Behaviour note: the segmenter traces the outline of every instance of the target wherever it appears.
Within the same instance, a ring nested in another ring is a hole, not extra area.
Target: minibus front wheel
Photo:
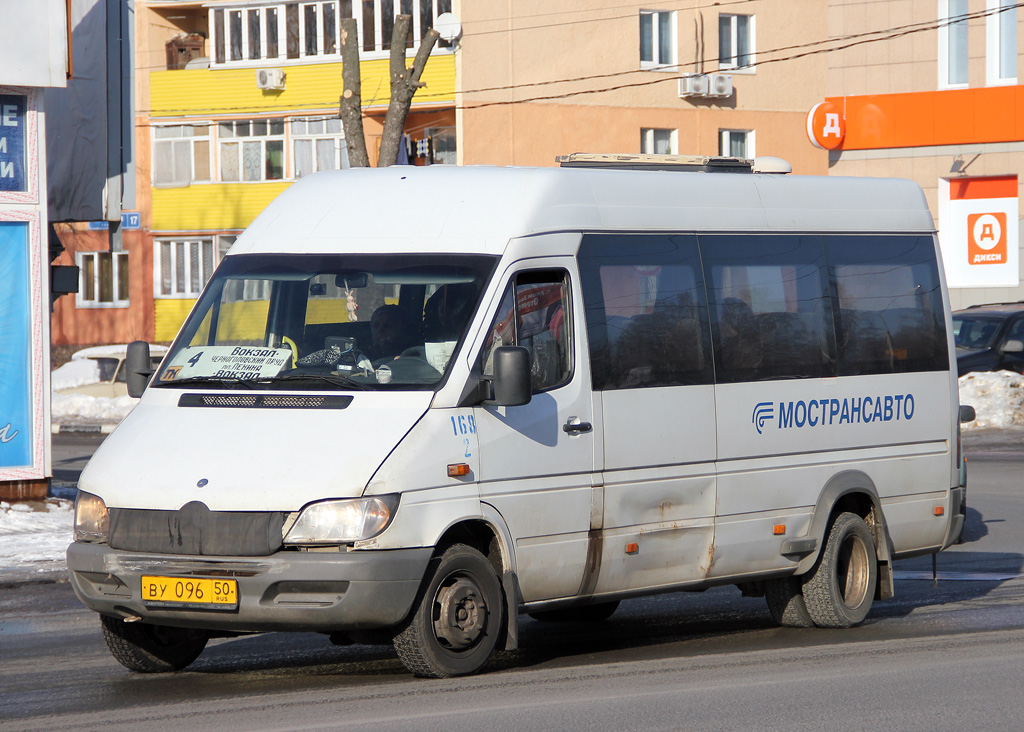
[[[813,568],[803,579],[803,595],[806,608],[815,625],[825,628],[844,628],[859,624],[867,615],[873,602],[878,576],[877,556],[871,532],[863,518],[853,513],[845,512],[838,515],[832,524],[826,544]]]
[[[493,566],[479,551],[463,544],[454,544],[431,562],[427,581],[416,601],[412,615],[393,639],[400,661],[418,677],[443,678],[472,674],[483,668],[496,648],[505,622],[505,605],[501,584]]]

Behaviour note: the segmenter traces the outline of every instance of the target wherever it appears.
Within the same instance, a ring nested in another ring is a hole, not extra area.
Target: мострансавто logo
[[[752,421],[758,433],[762,434],[768,423],[775,421],[779,429],[814,427],[848,424],[868,424],[876,422],[905,421],[913,418],[915,401],[912,394],[870,397],[872,396],[838,399],[802,400],[777,403],[777,415],[775,402],[760,402],[753,408]]]

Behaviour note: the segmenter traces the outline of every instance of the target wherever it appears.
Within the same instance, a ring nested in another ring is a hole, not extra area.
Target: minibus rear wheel
[[[493,566],[479,551],[463,544],[454,544],[432,561],[428,580],[417,599],[411,616],[394,637],[394,644],[400,660],[416,677],[443,678],[472,674],[484,667],[495,649],[505,623],[505,604],[501,584]]]
[[[190,665],[204,651],[209,635],[201,630],[154,625],[140,622],[127,623],[120,619],[101,615],[102,632],[108,648],[116,660],[127,669],[142,673],[160,673],[180,670]]]
[[[878,573],[876,552],[872,535],[864,520],[854,513],[844,512],[837,516],[831,527],[826,544],[812,570],[803,577],[803,595],[808,613],[818,627],[829,628],[845,628],[858,624],[867,616],[874,598]]]

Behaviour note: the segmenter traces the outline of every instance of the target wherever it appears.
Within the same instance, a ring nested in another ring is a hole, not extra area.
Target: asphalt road
[[[1019,729],[1024,712],[1024,531],[1024,453],[1013,435],[992,443],[970,442],[970,505],[965,542],[938,556],[938,583],[932,583],[930,557],[899,562],[895,599],[876,604],[864,625],[849,630],[781,629],[772,624],[762,599],[742,598],[734,588],[627,601],[608,622],[596,624],[549,624],[523,619],[520,651],[501,654],[488,673],[473,678],[431,681],[411,678],[388,647],[360,646],[336,647],[317,634],[273,634],[215,641],[188,671],[164,675],[136,675],[121,668],[105,649],[95,615],[79,607],[66,583],[28,585],[0,590],[0,730],[135,730],[192,728],[198,730],[541,730],[634,730],[773,729],[786,730],[945,729]]]

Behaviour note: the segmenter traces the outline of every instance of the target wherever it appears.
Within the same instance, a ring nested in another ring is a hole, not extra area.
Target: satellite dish
[[[434,28],[440,34],[440,38],[446,41],[451,42],[459,38],[462,32],[462,28],[460,20],[454,13],[446,12],[437,17],[434,24]]]

